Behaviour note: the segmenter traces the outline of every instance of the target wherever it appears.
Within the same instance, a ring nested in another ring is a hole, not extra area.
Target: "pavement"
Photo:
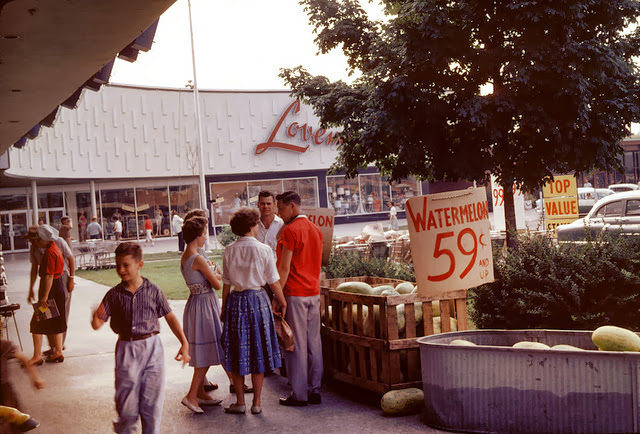
[[[46,364],[35,368],[47,385],[42,391],[33,389],[24,369],[14,360],[9,364],[9,378],[17,392],[22,411],[29,413],[42,424],[35,432],[48,433],[112,433],[112,421],[116,416],[114,404],[114,352],[116,337],[107,324],[95,332],[90,326],[90,316],[108,288],[88,280],[76,278],[76,288],[73,292],[64,362],[57,364]],[[179,403],[188,390],[193,371],[173,359],[180,347],[165,321],[161,320],[161,337],[165,350],[166,384],[161,433],[195,433],[219,431],[230,432],[290,433],[400,432],[441,432],[425,426],[418,415],[391,418],[383,416],[377,400],[370,395],[356,390],[339,390],[323,386],[322,404],[299,408],[281,407],[277,399],[288,394],[287,379],[278,375],[266,378],[262,394],[263,414],[256,416],[251,414],[241,415],[225,414],[221,406],[206,407],[203,415],[195,415]],[[25,354],[31,358],[33,347],[29,326],[31,312],[26,303],[30,267],[27,254],[5,254],[5,264],[9,287],[8,296],[11,302],[20,304],[22,308],[15,313]],[[211,395],[222,400],[225,406],[234,402],[235,396],[229,393],[228,380],[220,366],[209,369],[208,378],[221,386]],[[177,240],[169,238],[156,240],[154,246],[143,247],[144,253],[172,251],[177,249]],[[364,224],[336,225],[336,236],[358,233]],[[173,310],[181,320],[185,301],[169,301]],[[11,320],[7,328],[8,337],[18,345],[15,328]]]

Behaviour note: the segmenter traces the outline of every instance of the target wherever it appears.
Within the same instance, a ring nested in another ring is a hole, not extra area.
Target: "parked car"
[[[582,215],[586,215],[598,200],[615,193],[613,190],[601,188],[585,187],[581,187],[577,189],[579,214]],[[544,201],[541,198],[535,201],[537,212],[543,212]]]
[[[578,206],[580,215],[583,215],[589,212],[597,201],[607,196],[616,193],[612,190],[603,188],[585,187],[579,187],[578,190]]]
[[[594,238],[601,232],[605,230],[620,231],[625,235],[640,234],[640,189],[608,195],[597,202],[586,216],[567,225],[561,225],[556,228],[558,241],[577,241],[584,240],[587,234]]]
[[[621,183],[619,184],[615,184],[609,185],[608,189],[612,190],[617,193],[620,192],[636,190],[640,189],[640,187],[638,184],[626,183]]]

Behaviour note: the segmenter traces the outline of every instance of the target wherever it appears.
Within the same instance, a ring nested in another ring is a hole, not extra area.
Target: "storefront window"
[[[61,192],[55,193],[38,193],[38,208],[58,208],[63,207],[63,196]]]
[[[228,224],[231,216],[240,206],[248,206],[257,207],[258,193],[263,190],[269,191],[276,195],[289,190],[295,190],[301,197],[301,208],[315,208],[319,207],[318,198],[317,178],[293,178],[295,179],[275,180],[267,180],[243,182],[232,182],[210,183],[210,191],[215,222],[213,224],[217,226]]]
[[[182,217],[191,209],[199,208],[199,189],[197,185],[183,185],[181,186],[170,186],[169,190],[170,192],[170,202],[171,210],[176,210]]]
[[[144,222],[147,216],[152,221],[153,227],[153,237],[170,236],[170,216],[168,198],[168,192],[166,187],[158,188],[136,188],[136,192],[138,219],[138,229],[142,235],[144,227]]]
[[[137,230],[135,212],[135,201],[133,189],[121,189],[119,190],[103,190],[100,192],[101,196],[102,224],[105,239],[115,239],[115,235],[113,232],[116,216],[122,222],[123,230],[122,238],[127,239],[135,239]]]
[[[263,181],[254,181],[248,182],[249,200],[249,205],[255,207],[257,206],[258,197],[259,191],[269,191],[275,196],[283,192],[282,180],[265,180]]]
[[[335,209],[337,215],[346,215],[351,214],[364,213],[364,208],[359,189],[359,181],[357,177],[350,179],[343,176],[329,176],[327,179],[328,204]]]
[[[248,205],[247,186],[247,182],[230,182],[228,183],[216,183],[210,185],[215,218],[215,225],[228,224],[231,216],[239,207]]]
[[[359,175],[362,195],[362,200],[364,204],[365,211],[369,213],[380,212],[382,211],[382,180],[380,175],[376,173],[377,174],[365,174]]]
[[[300,178],[296,179],[283,179],[283,191],[288,191],[292,190],[297,192],[301,198],[301,208],[315,208],[319,207],[317,193],[317,178]]]
[[[78,231],[78,238],[81,242],[86,240],[86,227],[91,220],[91,196],[89,192],[79,192],[75,194],[76,204],[76,213],[71,215],[72,219],[73,219],[74,214],[76,219]]]
[[[0,203],[2,203],[2,211],[17,210],[27,210],[27,199],[25,194],[17,194],[15,195],[4,195],[0,196]]]
[[[398,182],[391,183],[391,199],[394,203],[398,210],[405,210],[405,201],[412,197],[420,194],[417,180],[414,178],[405,178]]]

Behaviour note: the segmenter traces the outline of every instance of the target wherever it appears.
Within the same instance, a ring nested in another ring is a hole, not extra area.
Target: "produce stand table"
[[[342,292],[333,290],[342,282],[364,281],[373,286],[386,284],[394,286],[403,281],[377,277],[355,277],[351,278],[327,279],[321,281],[321,297],[322,333],[325,377],[336,380],[381,394],[393,389],[422,386],[418,337],[432,334],[436,331],[433,312],[435,301],[439,301],[441,332],[451,331],[451,318],[456,319],[458,330],[467,330],[466,307],[466,290],[448,294],[452,299],[437,300],[416,294],[410,294],[386,297]]]

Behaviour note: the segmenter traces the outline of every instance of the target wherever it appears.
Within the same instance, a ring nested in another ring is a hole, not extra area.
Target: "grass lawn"
[[[167,252],[165,253],[149,254],[144,256],[144,263],[141,274],[161,288],[168,299],[175,300],[187,299],[189,292],[180,271],[180,254],[176,252]],[[77,270],[76,274],[80,277],[111,287],[116,285],[121,282],[114,268],[109,269],[87,270]],[[222,263],[222,250],[210,254],[210,259],[221,267]],[[222,291],[217,291],[219,297]]]

